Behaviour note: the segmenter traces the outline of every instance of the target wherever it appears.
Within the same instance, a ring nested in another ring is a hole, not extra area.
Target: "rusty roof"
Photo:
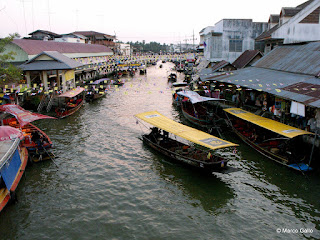
[[[247,50],[243,52],[232,64],[233,65],[238,69],[243,68],[250,64],[250,62],[252,62],[256,56],[260,55],[261,58],[263,56],[261,52],[258,50]]]
[[[35,55],[40,53],[44,51],[56,51],[62,53],[95,53],[108,52],[112,52],[112,50],[106,46],[95,44],[73,43],[64,42],[46,41],[38,40],[18,39],[13,39],[12,43],[17,45],[22,49],[29,55]]]
[[[220,61],[213,65],[212,69],[211,67],[211,72],[215,72],[218,71],[218,70],[223,68],[229,65],[233,67],[234,69],[234,66],[230,63],[224,60]]]
[[[255,40],[256,41],[263,41],[263,40],[271,38],[272,33],[276,31],[279,27],[279,24],[276,25],[270,29],[264,32],[258,36]]]
[[[312,42],[307,44],[295,45],[285,45],[277,47],[267,54],[252,66],[258,67],[265,68],[287,72],[317,76],[320,71],[320,42]]]

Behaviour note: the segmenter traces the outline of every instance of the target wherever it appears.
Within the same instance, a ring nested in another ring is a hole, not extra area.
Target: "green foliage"
[[[160,53],[160,51],[163,52],[167,52],[169,46],[165,44],[161,44],[156,42],[145,43],[145,40],[142,41],[144,42],[140,42],[136,41],[135,43],[131,42],[126,42],[129,44],[137,51],[138,51],[146,53],[147,52]]]
[[[22,71],[21,70],[10,63],[9,62],[14,59],[15,52],[9,52],[5,54],[4,55],[5,47],[5,46],[11,42],[14,38],[15,37],[19,37],[19,36],[16,32],[15,34],[11,34],[7,37],[0,40],[0,85],[2,85],[10,83],[15,83],[21,80]]]

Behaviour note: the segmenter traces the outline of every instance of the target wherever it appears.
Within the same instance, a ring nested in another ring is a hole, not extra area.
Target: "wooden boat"
[[[25,146],[29,152],[29,156],[30,160],[36,162],[40,160],[44,160],[53,157],[53,154],[48,150],[52,148],[52,142],[48,135],[40,129],[31,123],[31,122],[42,119],[56,119],[52,117],[40,114],[33,113],[24,109],[18,105],[12,104],[0,105],[1,118],[0,116],[2,125],[6,126],[10,126],[21,130],[24,136],[24,140],[20,142],[24,148]]]
[[[177,75],[174,73],[170,73],[168,77],[168,81],[176,82],[177,80]]]
[[[221,99],[216,98],[204,97],[193,91],[188,90],[185,90],[177,92],[178,98],[177,102],[178,101],[180,101],[181,109],[182,112],[185,118],[192,123],[201,127],[209,127],[213,125],[214,115],[214,113],[210,111],[206,105],[207,101],[220,101]]]
[[[23,138],[23,135],[21,131],[15,128],[8,126],[0,126],[0,213],[3,209],[10,201],[15,199],[15,191],[24,173],[27,163],[28,157],[28,153],[27,149],[20,144],[20,138]]]
[[[238,108],[228,108],[223,110],[227,113],[227,121],[229,125],[238,136],[247,144],[266,157],[290,168],[296,170],[303,172],[313,170],[309,165],[310,155],[310,149],[302,142],[302,136],[312,134],[312,133],[281,123],[274,120],[262,117]]]
[[[146,74],[147,73],[146,66],[144,65],[142,65],[139,67],[139,71],[141,75]]]
[[[109,79],[107,79],[103,78],[95,81],[91,83],[89,83],[89,90],[86,92],[85,99],[88,102],[95,101],[93,100],[99,99],[105,96],[106,94],[106,93],[105,89],[104,84],[106,84]]]
[[[83,94],[85,89],[81,87],[80,87],[73,89],[62,94],[57,96],[58,98],[58,106],[55,110],[56,116],[59,118],[64,118],[71,115],[80,109],[84,102],[84,94]]]
[[[139,113],[134,116],[154,126],[152,129],[151,133],[142,135],[142,139],[144,143],[173,160],[185,164],[211,172],[220,170],[226,168],[227,164],[231,157],[232,153],[229,153],[229,157],[225,157],[224,154],[218,154],[218,149],[223,149],[238,146],[236,144],[220,139],[212,135],[176,122],[155,111]],[[169,133],[175,136],[191,142],[191,145],[182,142],[169,137]],[[163,130],[163,134],[160,133],[159,129]]]

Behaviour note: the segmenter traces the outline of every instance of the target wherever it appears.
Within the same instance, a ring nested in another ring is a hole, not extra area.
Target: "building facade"
[[[259,47],[255,45],[255,38],[259,36],[263,32],[266,30],[268,25],[267,22],[253,22],[252,19],[223,19],[217,23],[216,23],[214,27],[211,26],[204,29],[200,32],[200,39],[203,39],[204,49],[204,55],[207,60],[213,61],[217,61],[226,60],[224,61],[232,62],[236,59],[246,50],[253,50],[259,48]]]

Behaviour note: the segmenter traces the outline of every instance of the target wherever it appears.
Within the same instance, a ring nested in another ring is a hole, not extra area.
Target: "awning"
[[[254,89],[258,91],[270,93],[270,94],[305,104],[313,107],[320,108],[320,88],[319,79],[313,76],[286,72],[255,67],[248,67],[246,68],[231,72],[219,73],[213,73],[205,69],[201,72],[200,77],[202,81],[217,81],[232,84],[250,89]]]
[[[56,119],[56,118],[45,115],[34,113],[31,112],[24,109],[18,105],[12,104],[6,104],[0,106],[0,111],[5,112],[11,114],[16,117],[21,127],[22,127],[27,124],[36,120],[45,119]]]
[[[293,138],[300,135],[310,134],[314,134],[313,133],[296,128],[276,121],[274,120],[262,117],[246,111],[239,108],[229,108],[223,110],[226,111],[226,112],[237,117],[254,124],[271,131],[277,133],[281,135],[289,138]]]
[[[153,125],[154,126],[180,137],[197,144],[208,148],[213,150],[227,147],[238,146],[238,145],[221,139],[209,134],[204,132],[187,126],[176,122],[168,118],[156,111],[149,111],[151,112],[146,112],[134,115],[138,118]]]
[[[73,89],[66,92],[58,96],[59,97],[66,97],[71,98],[76,96],[85,90],[85,88],[79,87],[74,89]]]
[[[217,101],[222,100],[222,99],[206,97],[201,96],[197,93],[193,91],[185,90],[178,92],[177,94],[181,96],[188,97],[192,104],[194,104],[199,102],[212,101]]]

